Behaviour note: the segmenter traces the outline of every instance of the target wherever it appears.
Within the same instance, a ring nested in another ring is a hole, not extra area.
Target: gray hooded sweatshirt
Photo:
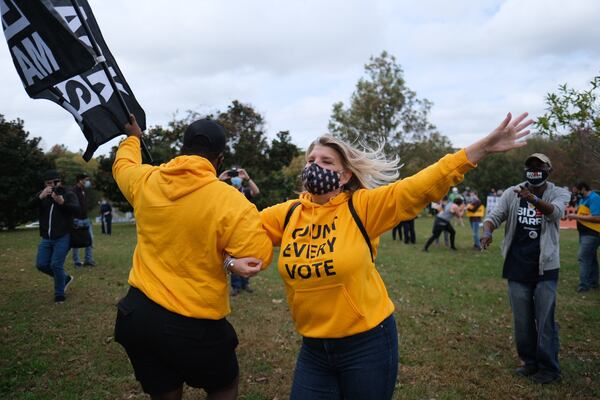
[[[543,275],[545,270],[546,271],[560,268],[559,243],[559,224],[565,208],[570,199],[570,194],[566,189],[558,187],[551,182],[547,182],[547,186],[541,199],[555,206],[552,214],[542,216],[540,243],[539,275]],[[514,190],[519,188],[519,186],[525,186],[528,182],[524,182],[518,185],[513,186],[505,190],[491,213],[485,218],[484,222],[491,222],[495,229],[499,228],[502,222],[506,221],[505,234],[501,247],[503,257],[506,258],[512,242],[517,224],[518,212],[520,200],[517,194]]]

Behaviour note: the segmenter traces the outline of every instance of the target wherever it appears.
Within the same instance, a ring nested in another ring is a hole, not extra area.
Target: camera
[[[228,176],[231,177],[237,177],[239,174],[238,170],[235,168],[233,168],[228,171]]]

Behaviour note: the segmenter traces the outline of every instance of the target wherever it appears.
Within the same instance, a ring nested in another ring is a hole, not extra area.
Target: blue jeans
[[[85,219],[73,219],[73,224],[79,227],[83,227],[87,226],[93,243],[93,234],[92,225],[89,218]],[[93,261],[92,246],[90,246],[85,248],[85,255],[84,262],[89,263]],[[79,255],[79,248],[73,248],[72,253],[72,259],[75,264],[81,263]]]
[[[479,244],[479,226],[481,225],[481,221],[471,221],[471,231],[473,231],[473,245],[478,248],[482,245]]]
[[[580,246],[578,256],[580,271],[580,278],[579,287],[584,289],[595,288],[599,287],[599,266],[597,252],[600,245],[600,236],[584,235],[580,235],[579,240]]]
[[[557,280],[548,280],[535,283],[525,283],[508,280],[509,295],[514,321],[514,334],[518,355],[526,366],[553,373],[560,374],[558,355],[560,345],[558,327],[555,321],[555,310],[557,286]]]
[[[247,288],[249,285],[249,278],[246,278],[233,274],[231,276],[231,285],[232,289],[240,290],[243,289]]]
[[[64,265],[67,254],[69,250],[70,240],[70,234],[65,234],[65,235],[56,239],[42,239],[38,247],[36,266],[38,270],[54,278],[54,288],[55,296],[64,296],[65,278],[67,276],[64,271]]]
[[[297,361],[290,398],[294,400],[310,399],[314,400],[345,399],[352,400],[391,399],[396,381],[398,369],[398,340],[395,320],[393,314],[371,330],[348,337],[336,339],[317,339],[304,337]]]

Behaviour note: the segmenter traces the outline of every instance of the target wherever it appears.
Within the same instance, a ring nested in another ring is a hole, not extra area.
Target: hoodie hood
[[[218,180],[216,176],[216,171],[211,162],[204,158],[199,156],[186,156],[178,156],[167,163],[159,165],[159,176],[158,181],[159,187],[163,194],[170,200],[176,200],[187,195],[208,184]]]

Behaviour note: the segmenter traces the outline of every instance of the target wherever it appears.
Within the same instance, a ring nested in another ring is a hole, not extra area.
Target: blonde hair
[[[353,176],[345,186],[345,190],[353,191],[358,189],[365,188],[370,189],[396,181],[399,176],[399,159],[397,156],[391,160],[386,159],[383,149],[385,144],[381,143],[374,149],[363,143],[359,144],[362,150],[341,140],[331,135],[327,134],[319,137],[311,143],[307,150],[306,155],[307,161],[309,155],[316,145],[326,146],[335,150],[340,156],[344,167],[352,172]]]

